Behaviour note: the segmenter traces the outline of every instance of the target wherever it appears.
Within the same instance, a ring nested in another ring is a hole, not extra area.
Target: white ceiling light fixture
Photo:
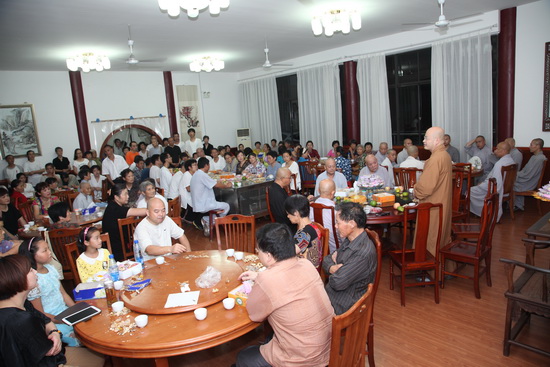
[[[200,11],[208,7],[211,15],[217,15],[220,13],[220,9],[227,9],[230,3],[230,0],[158,0],[158,4],[160,9],[168,12],[168,15],[172,17],[177,17],[180,13],[180,8],[185,10],[190,18],[194,18],[198,17]]]
[[[341,32],[345,34],[349,34],[351,29],[356,30],[356,31],[361,29],[361,15],[356,9],[335,9],[334,10],[330,10],[314,15],[311,22],[312,30],[315,36],[320,36],[323,32],[323,27],[326,36],[331,37],[336,32]]]
[[[84,72],[88,72],[91,70],[95,70],[99,72],[110,69],[111,65],[110,61],[108,57],[103,55],[96,55],[93,53],[84,53],[75,57],[66,59],[67,68],[72,71],[76,71],[80,68]]]
[[[211,72],[212,70],[217,71],[223,70],[225,66],[224,61],[214,57],[208,56],[196,59],[190,63],[190,70],[196,72],[206,71],[207,72]]]

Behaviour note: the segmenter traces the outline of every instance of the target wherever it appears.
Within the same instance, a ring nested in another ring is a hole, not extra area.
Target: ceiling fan
[[[265,56],[265,61],[262,66],[265,69],[269,69],[273,67],[273,66],[278,67],[288,67],[293,65],[294,64],[276,63],[271,63],[268,56],[269,56],[269,49],[266,41],[264,50]]]
[[[416,26],[435,25],[435,30],[445,31],[451,24],[451,21],[457,20],[466,17],[461,17],[452,19],[447,19],[444,13],[444,7],[446,0],[437,0],[440,10],[440,14],[438,20],[434,23],[406,23],[402,25],[409,26]],[[479,21],[480,20],[475,20],[475,21],[457,24],[457,26]],[[473,14],[473,15],[466,16],[470,17],[477,14]]]
[[[131,27],[129,23],[128,25],[128,46],[130,51],[130,55],[129,56],[125,61],[128,65],[136,65],[140,63],[147,62],[161,62],[166,60],[166,58],[158,59],[140,60],[135,57],[133,49],[134,43],[134,41],[131,36]]]

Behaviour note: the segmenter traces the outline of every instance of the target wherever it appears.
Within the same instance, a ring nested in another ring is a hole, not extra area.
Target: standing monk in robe
[[[452,164],[450,155],[448,154],[444,145],[444,130],[439,127],[432,127],[426,131],[425,137],[423,141],[424,148],[432,152],[431,156],[425,163],[424,170],[418,181],[414,187],[414,196],[418,198],[420,203],[430,202],[431,203],[442,203],[442,221],[441,242],[437,245],[437,227],[439,222],[436,210],[432,208],[432,213],[430,217],[430,228],[427,249],[434,257],[439,249],[451,241],[452,201]]]
[[[517,192],[532,190],[536,190],[539,178],[543,168],[547,160],[542,151],[544,144],[543,139],[538,138],[532,140],[529,148],[531,153],[533,154],[526,165],[525,165],[521,171],[518,171],[513,190]],[[524,196],[515,196],[515,207],[520,210],[524,210]]]

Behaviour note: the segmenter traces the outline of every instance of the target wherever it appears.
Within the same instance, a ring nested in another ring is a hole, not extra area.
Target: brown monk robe
[[[435,209],[432,209],[433,212],[430,218],[430,230],[427,247],[428,251],[435,256],[437,250],[447,244],[451,241],[452,201],[452,164],[450,156],[443,145],[444,131],[441,127],[432,127],[426,131],[424,142],[424,147],[432,152],[430,159],[426,161],[423,172],[418,181],[414,187],[414,196],[418,198],[420,203],[430,202],[431,203],[440,203],[443,205],[442,210],[443,216],[442,223],[441,242],[436,248],[438,218]]]

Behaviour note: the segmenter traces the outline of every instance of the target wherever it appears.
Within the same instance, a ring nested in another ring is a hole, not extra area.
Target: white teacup
[[[230,257],[234,256],[235,250],[231,248],[227,249],[226,250],[226,254],[229,258]]]
[[[35,224],[35,222],[34,221],[30,221],[27,223],[31,226],[34,226]]]
[[[124,302],[120,301],[116,302],[115,301],[112,305],[112,308],[113,312],[120,312],[124,307]]]
[[[38,230],[42,232],[46,231],[46,227],[41,226],[37,228],[39,229]]]
[[[223,301],[223,305],[225,309],[229,310],[234,308],[235,304],[235,299],[233,298],[225,298]]]
[[[242,260],[244,257],[244,252],[240,251],[238,251],[234,253],[235,260]]]
[[[164,263],[165,262],[165,258],[163,256],[159,256],[155,258],[156,263],[160,265]]]
[[[148,315],[140,315],[135,317],[135,322],[137,326],[141,328],[145,327],[148,323]]]
[[[103,211],[97,211],[96,214],[97,217],[102,217],[104,213]]]
[[[204,320],[207,316],[207,309],[205,308],[198,308],[194,310],[194,312],[196,319],[200,321],[200,320]]]
[[[114,282],[114,286],[115,290],[121,290],[123,288],[124,282],[121,280]]]
[[[28,231],[31,225],[29,224],[25,224],[24,226],[24,230],[27,231]]]

